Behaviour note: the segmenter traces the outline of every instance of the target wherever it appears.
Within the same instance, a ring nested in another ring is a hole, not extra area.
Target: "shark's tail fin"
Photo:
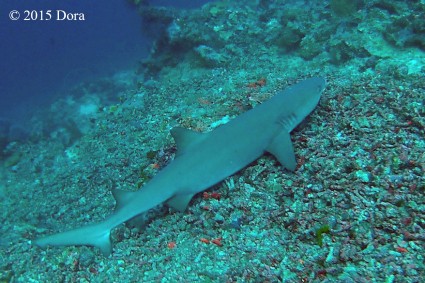
[[[55,234],[43,238],[35,239],[34,244],[42,248],[46,248],[48,246],[58,246],[81,245],[89,245],[94,246],[99,248],[106,257],[112,252],[112,245],[110,239],[110,228],[106,226],[104,222],[98,224],[90,225],[79,228],[61,233]]]

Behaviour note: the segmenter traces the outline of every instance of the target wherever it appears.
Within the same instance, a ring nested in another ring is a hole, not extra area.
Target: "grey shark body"
[[[105,256],[112,252],[110,236],[111,229],[129,220],[144,214],[150,209],[162,203],[166,203],[170,206],[180,211],[184,211],[193,195],[205,190],[240,170],[267,152],[273,154],[282,165],[289,170],[295,170],[296,164],[295,156],[289,134],[317,105],[326,84],[325,79],[321,78],[310,78],[277,93],[274,97],[237,117],[228,123],[208,133],[197,133],[181,128],[174,128],[171,132],[177,144],[178,151],[174,160],[162,170],[140,190],[135,192],[112,191],[117,203],[116,211],[102,222],[86,226],[65,232],[51,235],[34,241],[35,244],[43,248],[47,246],[89,245],[99,247]]]

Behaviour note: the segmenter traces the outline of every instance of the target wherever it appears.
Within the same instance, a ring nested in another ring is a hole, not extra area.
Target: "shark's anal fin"
[[[185,195],[178,195],[171,198],[166,202],[167,205],[180,212],[184,212],[186,209],[191,199],[193,198],[194,194],[187,194]]]
[[[147,218],[147,214],[148,213],[144,212],[132,218],[125,223],[127,227],[139,229],[137,230],[142,231],[146,226]]]
[[[110,237],[110,231],[109,231],[105,233],[94,242],[93,245],[99,248],[104,256],[109,256],[112,252],[112,245]]]
[[[279,162],[287,169],[291,171],[295,170],[297,164],[291,139],[289,133],[283,130],[279,135],[276,136],[266,150],[276,157]]]
[[[205,135],[205,134],[193,131],[180,127],[176,127],[171,130],[171,134],[173,137],[177,145],[177,152],[176,156],[178,156],[185,152],[188,147],[190,147],[190,145],[195,143],[201,140]]]

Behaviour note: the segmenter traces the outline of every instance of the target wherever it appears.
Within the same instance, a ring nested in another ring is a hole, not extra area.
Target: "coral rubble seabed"
[[[343,8],[345,1],[301,5],[299,1],[221,1],[208,4],[199,9],[187,11],[141,7],[142,16],[165,26],[149,58],[140,64],[136,85],[115,88],[120,98],[107,102],[101,94],[111,88],[111,82],[100,81],[74,89],[78,95],[56,102],[47,116],[35,118],[34,123],[43,124],[43,135],[27,142],[8,145],[10,153],[2,157],[0,176],[0,195],[2,220],[0,246],[0,282],[421,282],[425,276],[424,252],[425,248],[425,154],[424,1],[358,1]],[[208,131],[271,97],[275,92],[303,78],[318,75],[327,77],[328,85],[317,109],[291,134],[299,166],[295,173],[284,171],[271,156],[265,155],[245,169],[193,199],[186,213],[175,213],[162,206],[149,214],[149,223],[141,232],[123,225],[113,231],[114,253],[107,259],[92,247],[64,247],[42,250],[31,245],[31,240],[41,235],[64,230],[104,219],[113,209],[112,188],[137,190],[173,158],[176,149],[168,130],[178,125],[198,131]],[[110,78],[115,86],[122,84],[123,76]],[[54,126],[52,121],[59,121],[66,112],[69,120]]]

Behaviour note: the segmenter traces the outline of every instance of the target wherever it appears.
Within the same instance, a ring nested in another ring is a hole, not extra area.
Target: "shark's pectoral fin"
[[[193,198],[194,194],[187,194],[185,195],[178,195],[171,198],[166,202],[167,205],[180,212],[184,212],[186,209],[191,199]]]
[[[196,132],[180,127],[176,127],[171,130],[171,134],[173,137],[177,145],[177,151],[178,149],[176,156],[178,156],[182,154],[192,144],[193,144],[204,138],[205,134]]]
[[[277,135],[271,143],[266,150],[275,156],[280,163],[286,168],[291,171],[295,170],[297,164],[292,143],[290,137],[289,132],[283,131],[278,135]]]

